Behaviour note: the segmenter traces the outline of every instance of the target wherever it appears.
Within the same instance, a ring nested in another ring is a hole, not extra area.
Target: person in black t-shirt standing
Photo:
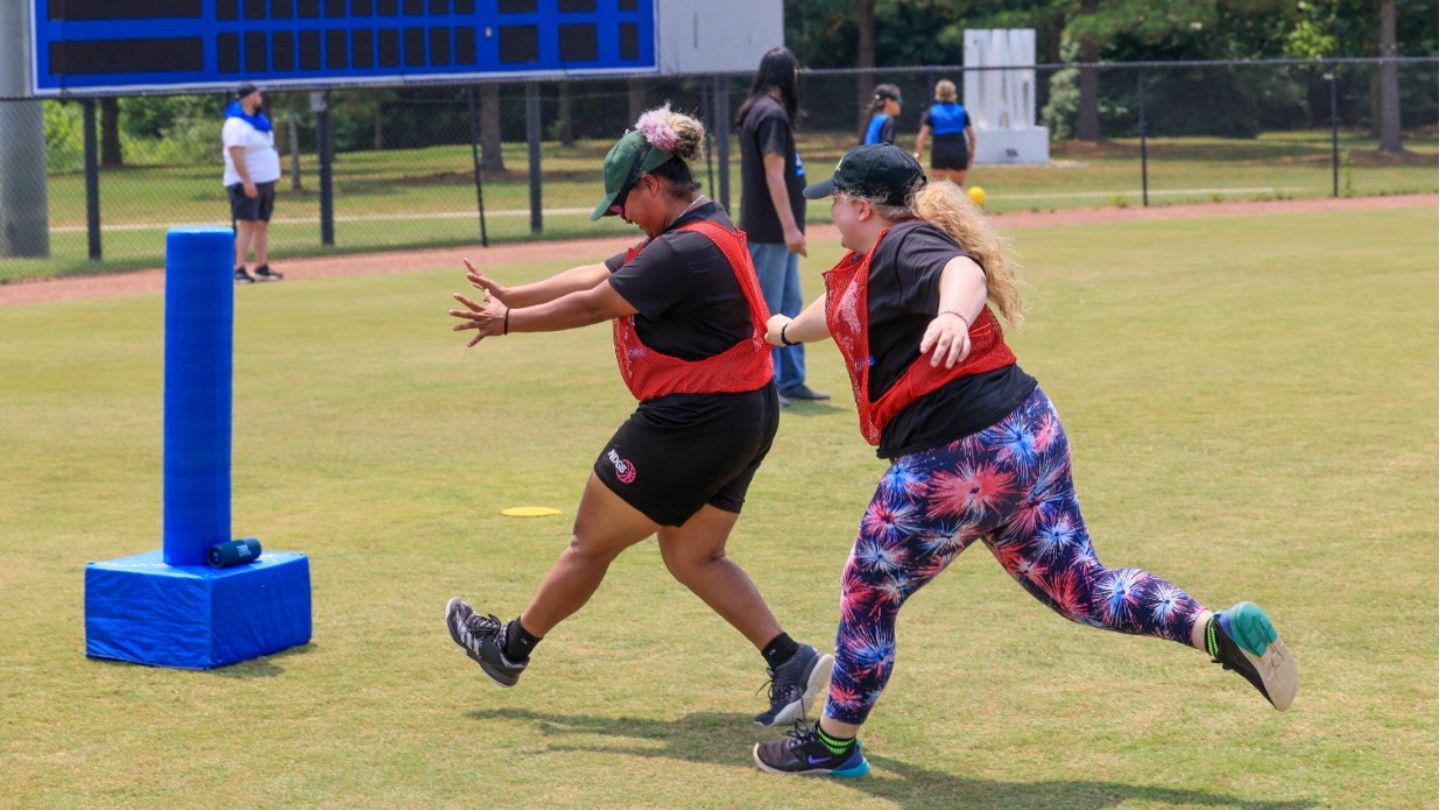
[[[1096,627],[1161,638],[1196,647],[1248,679],[1278,710],[1289,708],[1298,688],[1298,668],[1264,611],[1247,601],[1215,614],[1171,583],[1140,568],[1108,568],[1099,561],[1087,533],[1073,484],[1068,441],[1057,412],[1033,378],[1019,369],[987,301],[1011,324],[1020,317],[1020,302],[1004,240],[952,182],[927,184],[918,162],[895,146],[860,146],[845,155],[832,178],[804,190],[809,198],[832,196],[832,217],[850,253],[826,275],[826,295],[795,318],[772,315],[767,338],[777,346],[834,336],[851,376],[864,436],[890,464],[863,518],[842,579],[842,605],[829,695],[820,721],[783,739],[757,744],[752,754],[761,769],[776,773],[862,776],[870,769],[856,737],[891,675],[895,656],[894,624],[902,604],[978,538],[1025,590],[1069,620]]]
[[[796,150],[793,127],[798,108],[797,88],[799,65],[794,55],[785,47],[775,47],[763,56],[749,96],[737,112],[736,122],[740,129],[742,184],[740,228],[747,233],[750,253],[770,312],[797,315],[804,304],[798,268],[799,257],[806,255],[805,228],[804,168]],[[773,354],[782,406],[790,400],[827,400],[830,395],[812,390],[806,383],[803,346],[777,348]]]
[[[688,162],[698,157],[705,131],[696,119],[669,111],[668,106],[647,112],[609,152],[604,164],[605,196],[591,218],[614,214],[640,227],[649,238],[638,247],[605,262],[578,267],[533,284],[506,288],[468,264],[470,282],[486,295],[482,303],[457,294],[456,331],[475,330],[470,347],[485,338],[520,332],[558,331],[613,319],[617,358],[623,378],[641,404],[600,453],[581,498],[570,542],[523,613],[509,622],[478,614],[458,596],[447,605],[446,622],[453,640],[500,686],[513,686],[528,665],[532,648],[558,623],[581,608],[599,586],[611,561],[628,547],[656,534],[668,570],[759,648],[773,682],[769,708],[754,719],[761,725],[780,725],[801,717],[827,682],[834,657],[792,640],[783,630],[746,573],[725,555],[725,544],[741,510],[749,484],[769,450],[778,425],[778,402],[769,347],[764,339],[766,309],[741,235],[719,205],[699,194]]]

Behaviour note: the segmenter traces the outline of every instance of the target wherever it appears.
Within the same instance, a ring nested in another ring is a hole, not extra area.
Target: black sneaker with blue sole
[[[1284,711],[1290,707],[1298,691],[1298,665],[1285,644],[1280,639],[1267,614],[1253,602],[1241,602],[1220,613],[1212,614],[1205,629],[1206,650],[1214,662],[1241,675],[1257,689],[1277,710]]]
[[[755,724],[762,726],[781,726],[806,718],[817,695],[828,688],[834,664],[833,655],[820,653],[808,644],[800,644],[791,658],[776,668],[766,668],[771,678],[769,695],[770,708],[754,717]]]
[[[827,776],[841,778],[857,778],[869,774],[870,766],[864,755],[859,740],[854,740],[848,750],[836,755],[818,738],[818,723],[808,724],[796,722],[794,730],[783,739],[757,743],[752,750],[755,762],[760,769],[768,773],[786,775]]]
[[[494,682],[503,687],[513,687],[528,664],[528,660],[516,663],[511,661],[504,655],[505,637],[505,624],[493,615],[480,616],[462,598],[454,597],[447,604],[445,618],[451,638]]]

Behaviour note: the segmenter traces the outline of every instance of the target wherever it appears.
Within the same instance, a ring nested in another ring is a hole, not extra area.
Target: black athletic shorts
[[[243,184],[238,183],[227,186],[227,190],[232,209],[232,219],[243,221],[270,221],[275,203],[275,182],[256,183],[257,196],[253,198],[247,197],[244,192]]]
[[[732,513],[740,513],[751,480],[769,451],[779,423],[779,407],[776,387],[772,382],[755,391],[738,394],[678,395],[644,403],[620,426],[595,463],[594,471],[602,482],[625,501],[658,524],[679,527],[707,504]]]
[[[931,153],[931,168],[949,170],[967,170],[969,161],[968,144],[964,133],[958,135],[936,136],[933,143]]]

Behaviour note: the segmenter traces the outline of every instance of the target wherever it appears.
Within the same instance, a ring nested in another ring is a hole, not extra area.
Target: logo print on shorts
[[[634,465],[626,459],[622,459],[618,454],[615,449],[611,448],[607,453],[607,459],[612,463],[615,468],[617,477],[621,483],[630,484],[636,479],[636,471]]]

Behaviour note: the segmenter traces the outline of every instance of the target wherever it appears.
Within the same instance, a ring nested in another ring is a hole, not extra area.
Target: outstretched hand
[[[507,306],[512,306],[509,300],[510,290],[489,278],[474,266],[469,259],[462,259],[467,269],[467,279],[473,287],[485,293],[486,298],[492,298]]]
[[[933,350],[930,362],[933,367],[937,367],[943,362],[947,369],[952,368],[967,357],[972,349],[969,334],[969,326],[966,320],[952,312],[943,312],[933,319],[927,327],[919,347],[921,357]]]
[[[451,309],[448,314],[462,321],[453,327],[451,331],[477,330],[476,336],[467,343],[467,348],[473,347],[486,337],[504,334],[509,308],[497,300],[484,299],[482,303],[478,303],[456,292],[452,297],[466,308],[462,309]]]

